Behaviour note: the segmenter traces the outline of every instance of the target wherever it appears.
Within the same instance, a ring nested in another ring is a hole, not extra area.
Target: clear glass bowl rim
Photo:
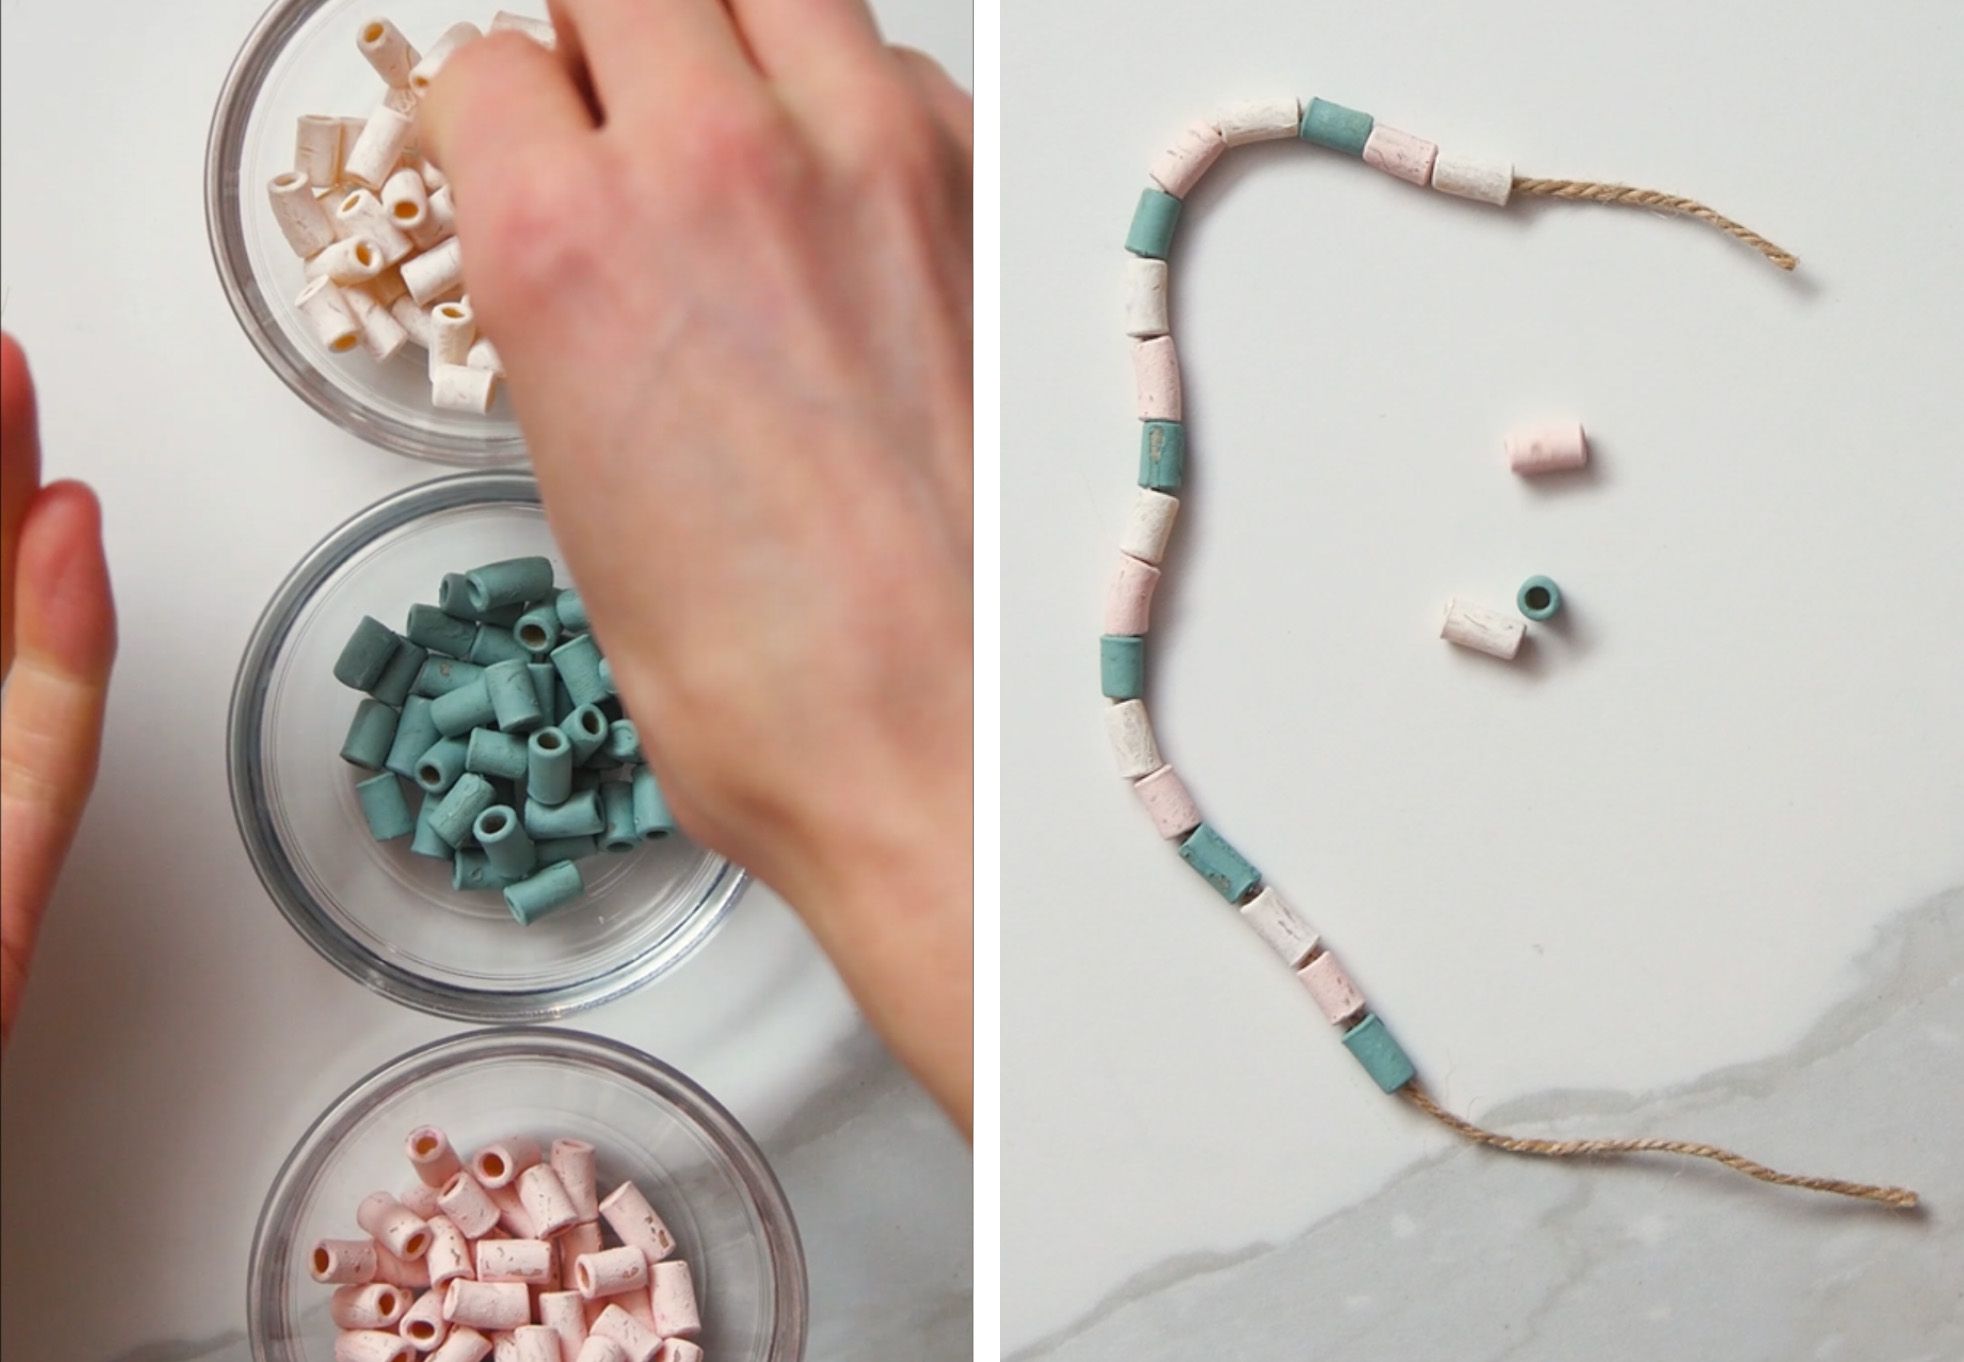
[[[488,1058],[557,1059],[601,1068],[648,1089],[667,1102],[729,1160],[762,1220],[777,1307],[767,1362],[799,1362],[803,1355],[809,1324],[808,1279],[801,1239],[784,1189],[754,1139],[729,1110],[701,1086],[673,1066],[623,1043],[574,1029],[495,1026],[428,1042],[378,1066],[341,1093],[307,1128],[277,1171],[255,1227],[247,1269],[247,1330],[255,1362],[285,1362],[273,1353],[265,1333],[279,1317],[284,1280],[267,1270],[266,1240],[292,1218],[295,1199],[343,1134],[378,1104],[458,1061]]]
[[[272,664],[305,604],[342,563],[371,540],[435,512],[462,506],[501,502],[539,506],[537,484],[528,472],[505,469],[452,475],[420,483],[381,499],[338,526],[302,558],[274,593],[251,634],[236,675],[229,706],[227,751],[228,785],[235,818],[256,874],[287,921],[328,963],[384,997],[423,1012],[455,1020],[496,1023],[555,1020],[626,995],[683,962],[718,928],[749,880],[746,872],[726,861],[704,899],[664,945],[590,979],[531,991],[469,989],[424,978],[379,958],[324,914],[299,878],[265,810],[259,732]]]

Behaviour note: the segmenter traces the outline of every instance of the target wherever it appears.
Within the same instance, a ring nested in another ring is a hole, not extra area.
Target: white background
[[[229,687],[250,626],[281,577],[328,530],[376,498],[442,471],[364,446],[306,410],[259,361],[224,302],[207,250],[202,207],[204,138],[223,74],[261,7],[237,0],[181,5],[7,1],[0,77],[0,283],[5,325],[26,344],[39,388],[47,477],[84,477],[102,494],[123,635],[100,788],[44,933],[29,1000],[5,1063],[4,1350],[8,1359],[234,1359],[242,1355],[246,1247],[267,1185],[304,1126],[344,1086],[402,1049],[460,1029],[376,999],[320,961],[275,912],[246,863],[224,788],[224,720]],[[968,1356],[969,1226],[968,1155],[937,1113],[878,1047],[796,920],[766,891],[753,890],[718,937],[674,977],[572,1024],[631,1042],[680,1066],[725,1101],[761,1140],[786,1184],[813,1262],[813,1356]],[[893,0],[880,6],[889,37],[929,50],[966,84],[970,69],[970,11],[942,0]]]
[[[1369,1085],[1291,978],[1155,834],[1110,767],[1094,664],[1101,602],[1137,468],[1119,248],[1150,157],[1189,120],[1228,98],[1317,93],[1464,152],[1511,157],[1523,173],[1623,180],[1706,198],[1800,255],[1794,279],[1704,227],[1618,208],[1461,204],[1300,142],[1231,151],[1188,199],[1172,262],[1193,471],[1154,614],[1148,696],[1162,745],[1217,825],[1315,919],[1443,1098],[1460,1109],[1559,1086],[1639,1092],[1782,1048],[1855,985],[1851,962],[1882,921],[1964,878],[1964,472],[1957,433],[1964,138],[1958,98],[1964,10],[1932,0],[1855,11],[1833,3],[1153,4],[1010,5],[1003,20],[1004,1346],[1012,1351],[1084,1326],[1123,1284],[1145,1293],[1164,1263],[1233,1263],[1361,1199],[1443,1140]],[[1513,667],[1451,649],[1436,638],[1438,607],[1453,592],[1509,609],[1519,581],[1541,571],[1565,586],[1570,612]],[[1499,442],[1515,421],[1579,416],[1597,442],[1593,475],[1539,486],[1509,475]],[[1187,1357],[1229,1320],[1195,1317],[1126,1357]],[[1905,1159],[1883,1110],[1863,1168],[1808,1170],[1882,1176]],[[1809,1130],[1758,1131],[1759,1154],[1807,1166]],[[1403,1268],[1387,1239],[1335,1247],[1384,1259],[1378,1280],[1395,1301]],[[1277,1342],[1275,1356],[1316,1356],[1313,1333]],[[1579,1261],[1588,1247],[1553,1235],[1539,1250]]]

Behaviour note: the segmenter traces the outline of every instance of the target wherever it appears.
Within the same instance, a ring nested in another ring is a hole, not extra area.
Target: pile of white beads
[[[519,1136],[487,1145],[465,1165],[441,1130],[425,1125],[409,1133],[404,1147],[418,1180],[399,1197],[380,1190],[363,1199],[355,1214],[364,1238],[322,1239],[311,1249],[308,1268],[316,1281],[336,1286],[328,1310],[337,1329],[334,1362],[703,1362],[701,1318],[689,1265],[674,1256],[677,1241],[631,1180],[599,1199],[594,1145],[561,1138],[546,1148]]]

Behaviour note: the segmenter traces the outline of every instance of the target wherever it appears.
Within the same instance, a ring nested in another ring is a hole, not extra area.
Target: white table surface
[[[1908,1359],[1964,1356],[1964,459],[1959,456],[1962,10],[1934,0],[1857,11],[1821,0],[1793,3],[1153,4],[1006,6],[1004,37],[1004,1346],[1020,1362],[1412,1358]],[[1162,746],[1221,829],[1314,918],[1448,1106],[1533,1132],[1704,1137],[1802,1171],[1917,1185],[1930,1210],[1909,1220],[1678,1166],[1590,1171],[1473,1152],[1370,1085],[1290,976],[1165,846],[1110,769],[1093,643],[1137,464],[1119,250],[1149,159],[1184,123],[1230,97],[1321,94],[1470,153],[1510,156],[1525,173],[1624,180],[1706,198],[1801,255],[1795,279],[1703,227],[1617,208],[1464,205],[1299,142],[1230,152],[1188,200],[1172,261],[1193,470],[1153,620],[1149,698]],[[1519,581],[1545,571],[1569,592],[1567,622],[1511,668],[1439,642],[1438,608],[1454,592],[1509,608]],[[1595,475],[1528,486],[1505,471],[1499,439],[1519,419],[1580,416],[1597,438]]]
[[[8,1],[0,63],[0,280],[5,325],[26,343],[40,390],[47,475],[86,478],[102,494],[123,636],[99,790],[46,926],[27,1004],[5,1062],[0,1339],[9,1362],[236,1362],[243,1358],[246,1249],[270,1177],[306,1125],[347,1083],[406,1048],[461,1029],[381,1001],[322,962],[275,912],[246,861],[225,794],[223,725],[228,692],[250,625],[291,563],[330,528],[375,499],[440,471],[365,447],[304,409],[251,350],[222,298],[207,252],[201,200],[204,138],[221,77],[260,7],[248,0],[169,6]],[[967,1358],[970,1354],[970,1164],[965,1146],[872,1036],[795,917],[766,891],[753,889],[718,936],[676,975],[571,1024],[642,1047],[690,1073],[732,1108],[767,1151],[798,1216],[811,1263],[813,1358]],[[971,34],[966,7],[925,0],[881,4],[890,37],[930,50],[967,82]],[[113,1281],[81,1269],[109,1235],[125,1246]]]

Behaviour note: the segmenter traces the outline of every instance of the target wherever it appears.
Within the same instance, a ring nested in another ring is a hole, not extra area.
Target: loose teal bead
[[[596,703],[606,698],[607,692],[598,675],[598,664],[601,659],[599,648],[590,633],[577,636],[555,648],[549,656],[565,685],[568,694],[575,705]]]
[[[464,844],[478,815],[496,801],[496,794],[490,782],[477,773],[467,772],[460,775],[432,812],[430,820],[432,828],[444,841],[454,847]]]
[[[514,918],[522,925],[528,925],[572,902],[584,893],[584,885],[578,868],[568,860],[547,866],[525,880],[506,886],[504,890],[505,901]]]
[[[556,727],[545,727],[531,734],[528,743],[528,771],[527,788],[529,799],[545,805],[557,805],[565,801],[571,792],[573,762],[571,746],[563,732]]]
[[[468,741],[460,736],[438,739],[419,756],[413,768],[413,777],[418,785],[431,794],[440,796],[447,794],[466,771],[468,759]]]
[[[519,880],[532,872],[537,863],[534,842],[522,827],[517,809],[507,805],[494,804],[478,815],[472,827],[475,839],[498,873],[510,880]]]
[[[476,680],[434,698],[430,715],[445,737],[459,737],[478,727],[493,724],[497,716],[486,680],[480,675]]]
[[[509,881],[497,872],[484,851],[475,849],[460,849],[454,852],[452,882],[454,890],[464,891],[503,889]]]
[[[610,724],[603,711],[597,705],[589,704],[576,707],[559,726],[571,744],[574,761],[582,765],[597,752],[604,749],[610,733]]]
[[[411,695],[403,703],[390,750],[385,763],[386,769],[403,778],[416,780],[419,760],[442,738],[429,711],[433,701],[421,695]]]
[[[1517,607],[1524,616],[1533,621],[1545,621],[1554,617],[1561,610],[1563,602],[1562,594],[1557,584],[1547,576],[1537,575],[1529,578],[1524,582],[1517,593]]]
[[[627,782],[609,781],[599,786],[604,824],[599,844],[607,851],[619,853],[631,850],[642,842],[642,836],[635,824],[632,789]]]
[[[481,678],[484,669],[478,665],[432,653],[425,661],[412,688],[412,693],[434,699],[475,682]]]
[[[590,629],[590,622],[583,599],[576,589],[569,588],[560,591],[555,600],[555,612],[563,631],[568,632],[582,632]]]
[[[1143,487],[1164,492],[1176,492],[1183,481],[1186,444],[1183,423],[1155,420],[1142,422],[1138,484]]]
[[[1388,1093],[1394,1092],[1408,1084],[1415,1076],[1415,1068],[1399,1044],[1375,1013],[1368,1013],[1344,1035],[1343,1043],[1382,1090]]]
[[[479,611],[470,604],[468,581],[464,574],[454,573],[443,576],[439,589],[438,609],[458,619],[472,623],[490,623],[509,628],[523,612],[523,604],[512,604],[485,611]]]
[[[1300,138],[1360,158],[1375,124],[1371,115],[1313,97],[1306,107],[1300,126]]]
[[[416,820],[408,806],[397,777],[385,771],[355,784],[355,789],[360,807],[372,836],[379,841],[387,841],[409,835],[414,831]]]
[[[479,625],[456,618],[434,606],[418,603],[410,607],[406,623],[407,637],[430,653],[452,658],[466,658],[470,653]]]
[[[555,707],[558,682],[556,669],[548,662],[528,662],[527,670],[533,684],[541,713],[550,721],[559,718]]]
[[[399,641],[398,634],[370,616],[363,616],[344,645],[334,665],[333,674],[342,684],[357,690],[370,691],[383,675]]]
[[[600,681],[609,696],[613,696],[618,694],[614,679],[610,660],[603,656],[597,666],[597,673]]]
[[[562,630],[554,603],[548,602],[528,609],[513,626],[512,633],[518,644],[533,658],[544,657],[560,640]]]
[[[340,753],[342,759],[353,765],[372,771],[384,769],[393,744],[399,716],[395,709],[373,698],[364,698],[358,705]]]
[[[576,861],[596,854],[599,848],[595,837],[589,835],[551,838],[534,842],[540,865],[549,865],[558,861]]]
[[[1260,884],[1261,876],[1254,866],[1208,824],[1203,822],[1181,844],[1179,855],[1230,903],[1238,903]]]
[[[559,805],[547,805],[532,797],[525,800],[524,825],[528,833],[537,840],[596,835],[604,830],[604,820],[597,790],[573,792]]]
[[[1100,640],[1102,692],[1108,698],[1118,700],[1140,698],[1143,694],[1145,665],[1145,639],[1139,636],[1103,635]]]
[[[554,705],[551,711],[555,724],[563,729],[572,714],[578,707],[568,692],[563,679],[558,678],[555,667]]]
[[[513,659],[492,664],[486,669],[484,681],[492,703],[497,727],[504,733],[524,733],[543,726],[546,721],[527,662]]]
[[[524,779],[528,771],[529,759],[527,744],[524,738],[485,727],[473,729],[467,739],[464,769],[492,777],[514,781]]]
[[[480,614],[503,606],[523,604],[544,599],[554,594],[553,569],[548,559],[535,556],[506,560],[481,566],[465,574],[469,604]]]
[[[410,850],[413,854],[446,861],[453,861],[454,851],[437,833],[429,821],[438,803],[437,798],[425,796],[419,806]]]
[[[402,639],[370,693],[374,698],[399,709],[410,696],[416,679],[428,655],[425,649],[408,639]]]
[[[676,824],[652,769],[644,765],[634,769],[631,785],[634,829],[644,837],[658,837],[676,831]]]
[[[477,625],[476,633],[468,654],[468,661],[486,666],[505,661],[528,662],[532,657],[518,641],[510,629],[491,624]]]
[[[1134,255],[1164,260],[1168,255],[1182,205],[1180,199],[1156,188],[1149,187],[1142,190],[1124,247]]]
[[[605,754],[614,762],[625,764],[641,762],[642,754],[638,731],[632,720],[623,718],[612,723],[609,729]]]

